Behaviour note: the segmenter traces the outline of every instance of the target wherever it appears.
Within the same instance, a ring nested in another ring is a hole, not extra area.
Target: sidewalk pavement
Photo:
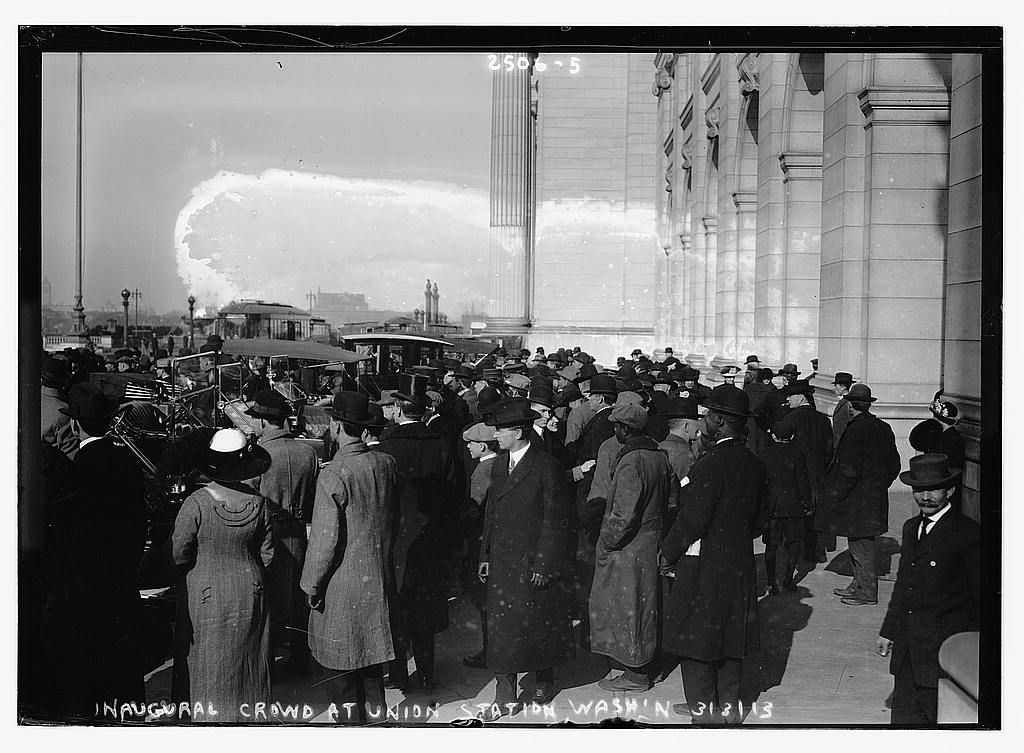
[[[759,599],[761,654],[745,662],[743,687],[745,724],[772,725],[887,725],[891,714],[886,704],[893,686],[887,658],[878,657],[873,648],[892,592],[898,560],[898,535],[903,521],[915,511],[910,494],[891,495],[890,532],[880,539],[879,601],[876,606],[845,606],[831,590],[849,585],[849,560],[845,539],[840,538],[837,551],[829,553],[829,562],[798,575],[798,590]],[[556,698],[547,707],[529,707],[512,717],[502,717],[496,725],[592,724],[617,717],[652,725],[688,725],[690,718],[675,713],[671,705],[684,700],[679,669],[646,693],[615,694],[600,689],[597,682],[611,673],[605,659],[578,648],[574,663],[555,668]],[[493,700],[495,681],[491,672],[463,667],[461,658],[480,649],[479,618],[471,604],[460,599],[452,601],[451,627],[436,637],[436,689],[432,692],[387,690],[382,721],[393,725],[448,723],[473,716]],[[284,678],[272,689],[279,708],[307,704],[314,713],[304,723],[331,723],[326,696],[316,676]],[[165,666],[147,680],[147,699],[169,698],[171,668]],[[760,540],[755,543],[761,593],[767,589]],[[520,686],[526,700],[532,694],[534,677],[521,675]],[[268,722],[303,723],[301,717],[295,720],[268,712]],[[342,708],[339,721],[346,719]]]

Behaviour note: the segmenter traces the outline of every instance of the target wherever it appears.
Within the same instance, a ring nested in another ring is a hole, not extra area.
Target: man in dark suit
[[[743,443],[743,431],[750,415],[748,396],[735,386],[721,385],[712,392],[703,422],[705,434],[716,444],[693,465],[684,479],[678,514],[661,547],[662,572],[675,571],[675,583],[665,600],[663,651],[681,657],[682,680],[689,714],[696,724],[740,723],[738,703],[743,660],[759,646],[753,537],[762,531],[765,514],[766,467]]]
[[[925,454],[910,459],[910,470],[900,474],[900,479],[911,487],[922,514],[907,521],[903,528],[900,564],[894,591],[877,640],[876,650],[882,657],[891,654],[890,673],[894,675],[891,721],[893,725],[924,725],[937,723],[938,652],[941,645],[952,634],[979,629],[980,527],[951,506],[950,499],[960,480],[961,470],[950,466],[948,457],[941,454]]]
[[[828,418],[817,410],[811,402],[813,389],[805,379],[791,382],[784,390],[791,410],[771,428],[774,435],[784,440],[795,439],[803,454],[811,493],[810,500],[816,499],[826,470],[833,456],[833,437],[832,426]],[[810,562],[825,562],[825,543],[818,543],[816,533],[813,529],[813,517],[809,516],[805,518],[804,545],[804,558]]]
[[[543,705],[554,699],[553,666],[574,659],[571,618],[572,598],[572,560],[569,535],[573,509],[562,465],[551,455],[536,448],[528,439],[538,415],[525,399],[511,399],[500,404],[487,420],[501,451],[492,463],[491,483],[488,492],[478,575],[487,583],[487,619],[488,623],[487,668],[495,673],[497,682],[493,707],[480,715],[488,721],[516,711],[518,673],[536,672],[536,683],[532,701]]]
[[[557,429],[549,428],[552,422],[555,399],[553,391],[550,385],[545,381],[531,384],[528,396],[531,409],[540,415],[533,425],[533,430],[529,438],[530,442],[542,450],[561,460],[564,452],[564,447],[558,436]]]
[[[130,451],[107,433],[118,404],[90,383],[75,384],[68,393],[68,406],[61,409],[82,439],[72,469],[76,498],[63,506],[54,521],[61,531],[64,549],[61,553],[68,580],[65,589],[67,626],[72,628],[68,639],[74,643],[69,664],[72,714],[92,717],[96,703],[131,702],[144,700],[143,673],[137,659],[141,648],[139,632],[141,607],[137,571],[145,546],[147,520],[142,469]]]
[[[832,410],[831,417],[833,429],[834,446],[838,447],[839,441],[847,426],[855,415],[846,396],[854,383],[852,374],[845,372],[837,372],[834,378],[833,389],[838,400]]]
[[[426,377],[416,374],[400,374],[394,407],[395,424],[384,430],[377,450],[390,454],[398,463],[397,509],[393,509],[393,555],[398,598],[392,610],[392,629],[395,636],[396,659],[391,663],[388,682],[390,686],[403,687],[407,684],[406,652],[410,642],[417,669],[419,686],[426,690],[434,690],[434,636],[448,627],[448,551],[454,544],[458,507],[455,464],[447,440],[422,423],[427,406]]]
[[[854,576],[849,587],[834,590],[843,603],[853,605],[877,605],[877,577],[875,561],[876,537],[888,531],[888,489],[899,473],[900,459],[892,428],[884,421],[870,413],[870,404],[876,400],[867,385],[859,383],[852,386],[847,396],[856,415],[846,428],[836,451],[835,461],[829,468],[823,481],[815,515],[815,527],[818,531],[847,537]]]

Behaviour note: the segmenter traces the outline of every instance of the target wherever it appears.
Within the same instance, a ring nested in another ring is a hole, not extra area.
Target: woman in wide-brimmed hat
[[[212,482],[187,497],[175,521],[172,544],[174,562],[184,573],[179,594],[172,693],[176,702],[187,700],[219,712],[214,721],[241,721],[240,705],[269,697],[270,683],[268,604],[265,595],[264,571],[274,555],[268,507],[250,482],[268,469],[271,461],[268,452],[236,429],[222,429],[214,433],[199,463],[200,471]]]

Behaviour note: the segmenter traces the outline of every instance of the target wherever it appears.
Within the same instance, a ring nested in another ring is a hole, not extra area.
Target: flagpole
[[[74,311],[76,315],[76,320],[73,326],[73,334],[86,335],[85,316],[84,307],[82,302],[83,294],[83,164],[82,143],[83,117],[83,53],[77,52],[77,111],[76,154],[76,237],[75,241],[76,261],[76,286]]]

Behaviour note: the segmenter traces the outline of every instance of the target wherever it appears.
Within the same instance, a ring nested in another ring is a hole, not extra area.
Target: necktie
[[[511,474],[514,469],[516,465],[516,461],[515,458],[510,455],[509,464],[509,473]]]
[[[921,524],[919,530],[919,542],[924,540],[928,532],[928,526],[934,522],[928,517],[922,514],[921,519]]]

